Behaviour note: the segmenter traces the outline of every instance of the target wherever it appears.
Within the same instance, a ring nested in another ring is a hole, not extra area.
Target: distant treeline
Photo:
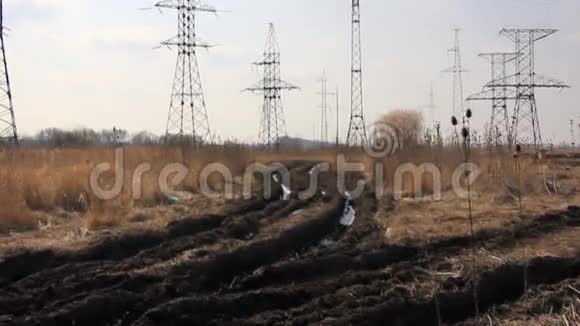
[[[67,130],[56,128],[49,128],[41,131],[33,136],[25,136],[20,139],[21,146],[30,147],[74,147],[97,146],[124,145],[160,145],[190,143],[194,144],[193,137],[180,138],[179,136],[160,136],[147,131],[142,131],[134,134],[122,129],[115,128],[98,131],[87,128],[80,128],[71,130]],[[298,149],[305,150],[309,149],[330,148],[335,144],[328,143],[324,144],[319,142],[296,138],[284,138],[280,145],[280,149]],[[264,146],[253,143],[244,142],[234,138],[224,139],[214,136],[210,142],[200,145],[217,145],[221,147],[260,148]]]
[[[82,128],[71,130],[66,130],[55,128],[49,128],[41,131],[33,136],[22,137],[19,142],[23,145],[54,146],[77,146],[100,145],[123,144],[131,144],[144,145],[157,144],[161,143],[164,139],[152,133],[145,131],[140,132],[135,134],[131,134],[125,130],[115,128],[98,131],[86,128]]]

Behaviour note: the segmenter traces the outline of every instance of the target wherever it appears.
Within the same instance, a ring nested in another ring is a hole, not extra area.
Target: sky
[[[42,129],[53,127],[106,129],[115,126],[134,132],[145,130],[160,134],[165,131],[177,52],[164,48],[154,49],[159,43],[174,36],[177,31],[175,11],[140,10],[154,5],[154,0],[4,0],[5,24],[9,29],[6,46],[17,124],[21,134],[32,135]],[[452,65],[453,57],[447,50],[453,46],[453,28],[460,28],[463,65],[467,71],[464,76],[464,96],[477,93],[490,78],[490,65],[478,57],[480,52],[513,51],[513,43],[498,33],[501,28],[557,28],[558,33],[538,43],[536,49],[536,72],[568,83],[572,88],[564,90],[537,90],[537,99],[544,140],[569,141],[569,119],[580,119],[580,60],[580,0],[361,0],[364,107],[366,120],[369,125],[383,114],[399,109],[416,109],[426,112],[430,83],[434,88],[436,118],[447,128],[452,112],[452,76],[441,72]],[[252,142],[257,138],[262,100],[259,95],[240,92],[260,79],[258,72],[251,64],[261,58],[269,22],[275,23],[281,49],[283,78],[302,89],[282,94],[289,136],[309,138],[319,134],[320,118],[319,78],[325,69],[330,89],[338,88],[341,138],[345,139],[350,113],[350,0],[207,0],[222,11],[219,15],[199,14],[197,33],[215,47],[197,52],[211,130],[222,137]],[[473,105],[475,126],[480,128],[490,119],[491,103],[483,102]],[[334,135],[335,128],[333,123],[329,134]]]

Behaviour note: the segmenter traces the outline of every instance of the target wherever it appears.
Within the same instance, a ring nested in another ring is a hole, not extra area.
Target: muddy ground
[[[142,231],[102,238],[83,248],[67,251],[40,250],[23,252],[0,260],[0,324],[13,325],[441,325],[491,325],[497,313],[532,318],[546,313],[555,314],[580,308],[580,253],[559,257],[537,255],[518,261],[504,261],[493,266],[475,265],[457,272],[449,261],[470,255],[473,249],[487,251],[517,249],[520,243],[558,236],[562,232],[580,227],[580,208],[573,206],[558,211],[537,215],[506,228],[478,231],[473,239],[466,235],[442,238],[415,245],[399,245],[385,242],[385,228],[376,218],[377,212],[388,213],[397,204],[387,197],[378,201],[370,186],[363,195],[351,203],[330,186],[311,200],[282,199],[281,188],[275,187],[274,197],[231,202],[220,213],[187,217],[171,223],[161,230]],[[341,217],[350,203],[356,211],[356,220],[350,228],[340,224]],[[302,162],[291,171],[305,181],[311,165]],[[304,188],[303,182],[292,183],[293,192]],[[324,184],[331,184],[332,175],[326,175]]]

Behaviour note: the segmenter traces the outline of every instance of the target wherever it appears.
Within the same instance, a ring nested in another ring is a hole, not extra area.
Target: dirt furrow
[[[344,201],[338,198],[320,215],[281,233],[278,237],[255,242],[228,253],[219,253],[207,260],[188,263],[172,268],[164,276],[132,276],[128,274],[108,274],[103,271],[84,280],[74,277],[71,281],[71,286],[64,289],[53,288],[53,301],[48,301],[47,297],[29,302],[0,299],[0,304],[19,303],[21,308],[11,312],[18,317],[38,311],[38,315],[31,319],[37,321],[54,321],[57,315],[64,319],[76,305],[84,305],[87,300],[95,300],[110,292],[141,294],[142,300],[128,311],[128,320],[136,319],[144,312],[168,301],[196,292],[211,292],[231,283],[234,278],[250,273],[258,267],[306,250],[337,229],[339,217],[344,208]],[[43,307],[37,305],[44,302],[55,302],[55,304]],[[120,318],[119,314],[111,314],[109,318]],[[29,322],[26,318],[16,320],[20,322]]]

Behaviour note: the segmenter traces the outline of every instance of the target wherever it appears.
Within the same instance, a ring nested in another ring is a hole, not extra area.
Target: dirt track
[[[524,283],[531,289],[577,280],[580,276],[580,253],[575,257],[534,259],[524,265],[507,264],[491,270],[472,271],[464,275],[441,277],[448,268],[443,259],[460,255],[469,250],[471,239],[467,237],[444,239],[416,247],[384,245],[383,231],[374,217],[381,204],[386,211],[392,203],[387,200],[377,201],[370,188],[354,204],[358,218],[350,229],[339,224],[347,200],[331,189],[307,202],[297,199],[281,200],[278,187],[272,199],[258,199],[230,204],[222,214],[187,218],[168,225],[166,229],[104,239],[78,252],[30,252],[7,258],[0,263],[0,315],[6,324],[23,325],[300,325],[313,324],[338,325],[438,325],[438,320],[446,324],[467,323],[478,313],[484,313],[494,306],[517,301],[524,293]],[[490,249],[517,246],[516,240],[546,237],[563,229],[580,226],[580,208],[571,207],[566,211],[544,215],[510,229],[479,232],[476,237],[476,245]],[[297,166],[292,173],[304,176],[311,166]],[[304,184],[292,185],[293,190],[304,189]]]

